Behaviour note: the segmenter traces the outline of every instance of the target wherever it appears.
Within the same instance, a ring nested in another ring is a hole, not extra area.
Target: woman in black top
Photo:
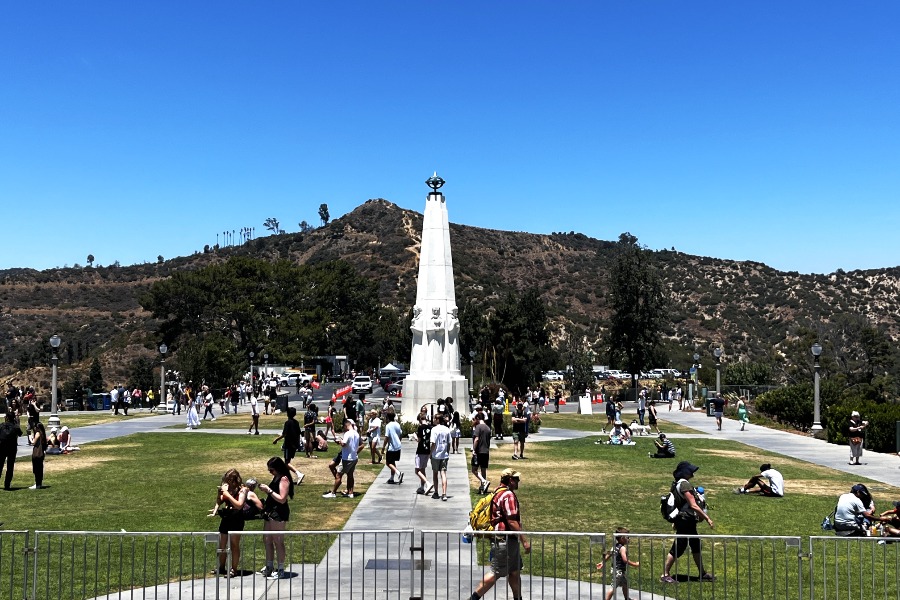
[[[274,531],[283,532],[290,515],[288,499],[293,498],[294,486],[288,467],[281,457],[272,457],[267,463],[267,467],[273,478],[269,485],[260,485],[260,489],[267,494],[264,504],[264,531]],[[267,577],[273,579],[284,579],[285,544],[283,535],[264,535],[266,564],[261,572]],[[274,571],[274,559],[277,553],[278,568]]]
[[[32,457],[32,464],[35,482],[29,489],[44,489],[43,482],[45,452],[47,448],[47,438],[44,426],[39,420],[33,426],[30,440],[33,448]]]

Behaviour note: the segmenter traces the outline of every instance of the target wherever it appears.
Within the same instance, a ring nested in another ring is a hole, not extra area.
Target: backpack
[[[481,498],[476,504],[469,514],[469,525],[475,531],[494,531],[494,526],[491,521],[491,515],[494,499],[500,492],[509,489],[503,486],[498,486],[493,492]]]
[[[668,522],[673,523],[679,518],[681,510],[684,504],[684,500],[680,498],[676,491],[678,481],[674,481],[671,486],[669,493],[660,497],[660,511],[663,518]]]

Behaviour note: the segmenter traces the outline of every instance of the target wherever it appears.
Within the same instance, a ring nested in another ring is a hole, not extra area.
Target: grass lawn
[[[253,422],[248,407],[247,412],[240,412],[237,414],[231,414],[219,415],[218,407],[216,410],[216,422],[209,419],[201,420],[201,429],[211,429],[248,430]],[[287,418],[285,413],[279,414],[260,414],[259,419],[259,429],[274,429],[281,430]],[[172,429],[184,429],[184,423],[171,426]],[[297,420],[302,423],[303,413],[298,410]],[[186,421],[186,415],[183,411],[181,417]],[[324,424],[318,427],[324,429]],[[200,415],[202,418],[202,411]]]
[[[607,423],[605,413],[596,413],[592,415],[584,415],[572,413],[549,413],[540,415],[542,427],[560,428],[578,431],[599,432]],[[660,418],[659,424],[661,431],[668,433],[687,433],[703,435],[703,432],[685,426],[672,423]],[[625,423],[630,423],[632,419],[637,419],[636,412],[625,412],[622,416]]]
[[[12,492],[0,492],[0,515],[6,529],[129,531],[216,531],[219,520],[205,516],[215,501],[216,489],[225,470],[236,467],[245,479],[253,475],[262,483],[269,483],[266,460],[281,453],[268,436],[215,436],[184,432],[134,435],[86,445],[82,451],[68,455],[47,457],[45,465],[45,490],[27,490],[34,481],[29,457],[17,460]],[[296,465],[306,476],[303,484],[295,489],[288,530],[323,530],[341,528],[359,500],[342,498],[327,500],[320,496],[333,481],[327,466],[333,452],[318,459],[296,458]],[[361,462],[356,470],[357,489],[364,491],[383,467]],[[262,520],[248,523],[248,530],[262,529]]]

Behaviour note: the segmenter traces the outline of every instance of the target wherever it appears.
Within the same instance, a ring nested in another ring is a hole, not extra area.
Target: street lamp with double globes
[[[57,379],[58,359],[57,351],[61,343],[61,338],[55,334],[49,340],[50,344],[53,349],[53,354],[51,360],[52,368],[51,411],[51,415],[47,423],[52,427],[60,425],[60,419],[58,415]]]
[[[811,429],[814,431],[818,431],[822,430],[820,411],[820,367],[819,358],[822,352],[822,346],[818,343],[814,343],[811,348],[811,352],[814,358],[814,422]]]
[[[714,356],[716,360],[716,396],[719,397],[721,392],[721,358],[723,351],[721,347],[716,347],[713,352]]]
[[[165,356],[168,349],[167,345],[164,343],[159,346],[159,351],[161,355],[161,385],[159,401],[157,408],[157,412],[160,412],[158,407],[162,406],[164,411],[168,408],[167,405],[165,365]]]

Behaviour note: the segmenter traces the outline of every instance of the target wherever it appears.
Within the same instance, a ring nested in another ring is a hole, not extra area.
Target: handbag
[[[33,448],[32,453],[32,458],[45,458],[45,449],[43,443],[39,440],[31,447]]]
[[[863,441],[862,437],[858,436],[852,436],[854,437],[850,437],[850,443],[856,445],[861,444]]]

